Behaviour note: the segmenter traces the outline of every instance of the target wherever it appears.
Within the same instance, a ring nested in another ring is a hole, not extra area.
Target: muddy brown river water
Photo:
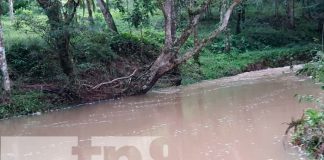
[[[290,121],[292,117],[300,117],[304,109],[312,106],[308,104],[299,104],[294,95],[299,94],[310,94],[324,97],[317,84],[306,78],[296,77],[287,67],[246,73],[231,77],[208,81],[184,87],[156,90],[146,95],[130,97],[98,103],[84,105],[70,109],[29,117],[16,118],[0,121],[1,149],[1,160],[118,160],[139,160],[161,159],[182,160],[286,160],[307,159],[299,154],[296,148],[291,147],[285,139],[284,134],[287,125],[282,123]]]

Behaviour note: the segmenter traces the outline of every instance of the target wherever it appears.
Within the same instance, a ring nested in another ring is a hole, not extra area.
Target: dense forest
[[[299,73],[313,77],[317,81],[324,82],[324,56],[323,52],[324,10],[324,0],[318,0],[105,0],[1,0],[0,25],[0,53],[2,88],[0,103],[0,118],[44,112],[74,104],[104,100],[124,96],[144,94],[154,88],[189,84],[208,79],[213,79],[235,75],[240,73],[274,67],[290,66],[308,63]],[[321,119],[315,125],[323,125],[324,113],[318,112],[317,119]],[[320,146],[316,146],[317,150],[311,152],[324,152],[323,138]]]

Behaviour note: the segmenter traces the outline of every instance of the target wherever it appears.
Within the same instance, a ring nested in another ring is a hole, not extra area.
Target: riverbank
[[[181,67],[179,76],[182,76],[182,84],[185,85],[195,83],[204,80],[215,78],[215,79],[228,76],[236,75],[241,73],[274,67],[280,67],[295,64],[304,63],[311,60],[314,54],[311,51],[311,47],[307,47],[294,48],[276,49],[272,50],[248,52],[235,56],[228,54],[206,54],[201,56],[201,61],[203,61],[203,65],[197,70],[194,69],[196,64],[193,61]],[[98,94],[86,95],[87,99],[75,99],[67,93],[59,94],[59,92],[62,88],[56,84],[44,84],[40,83],[32,84],[16,84],[16,89],[11,94],[10,99],[2,99],[2,102],[0,106],[0,119],[24,115],[40,114],[44,112],[48,112],[53,110],[57,110],[82,103],[104,100],[110,99],[116,97],[109,97],[109,95],[102,95],[101,91]],[[104,80],[104,76],[100,74],[98,71],[86,72],[93,76],[88,76],[87,83],[97,84]],[[134,63],[129,63],[131,59],[126,57],[122,57],[120,61],[111,65],[127,66],[129,68],[137,68],[142,62]],[[170,82],[159,81],[158,87],[166,87],[170,86]],[[119,74],[128,72],[127,69],[122,67],[124,71],[119,70]],[[101,99],[94,99],[99,97]]]
[[[292,139],[292,143],[297,146],[298,146],[304,150],[307,156],[311,158],[311,159],[322,160],[324,159],[324,104],[323,100],[324,96],[322,92],[319,96],[310,95],[312,94],[302,93],[301,95],[297,95],[299,102],[306,103],[309,105],[313,106],[313,108],[305,110],[305,112],[299,117],[302,117],[289,123],[289,127],[288,130],[294,128]],[[304,68],[300,70],[298,74],[304,75],[312,77],[315,81],[321,85],[322,91],[324,88],[324,68],[323,66],[324,62],[323,55],[323,51],[318,51],[317,55],[313,62],[306,64]]]

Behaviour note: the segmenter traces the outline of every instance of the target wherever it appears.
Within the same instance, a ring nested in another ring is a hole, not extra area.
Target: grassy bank
[[[324,160],[324,108],[323,97],[319,98],[315,97],[311,95],[298,95],[299,102],[311,103],[314,107],[306,110],[301,118],[297,121],[293,121],[290,125],[295,127],[296,129],[293,135],[292,140],[293,144],[299,146],[306,151],[306,154],[312,159]],[[305,65],[303,69],[300,70],[298,74],[309,76],[313,78],[315,82],[324,83],[324,54],[322,51],[318,51],[316,56],[313,61]],[[323,85],[321,89],[324,89]]]
[[[279,67],[294,64],[304,63],[312,58],[314,54],[311,50],[312,46],[301,46],[303,47],[283,48],[279,48],[270,50],[241,53],[237,55],[227,54],[218,54],[206,53],[201,56],[200,60],[202,65],[200,66],[193,61],[195,60],[191,60],[186,64],[181,67],[182,84],[184,85],[199,82],[197,81],[208,79],[214,79],[238,74],[243,72],[257,70],[272,67]],[[14,116],[31,114],[39,112],[44,112],[64,107],[68,104],[73,104],[78,102],[66,101],[64,98],[52,93],[46,92],[47,87],[53,87],[50,85],[45,85],[40,80],[38,83],[34,84],[32,79],[20,79],[15,82],[14,92],[11,93],[10,99],[3,99],[0,108],[0,119]],[[89,65],[84,72],[94,70]],[[50,82],[49,80],[43,79],[44,82]],[[27,71],[28,75],[33,73],[29,71]],[[112,73],[108,73],[109,76]]]
[[[202,54],[200,58],[201,66],[200,66],[193,60],[183,66],[182,67],[183,84],[187,84],[194,83],[201,80],[210,79],[215,79],[227,76],[232,76],[244,72],[258,70],[268,68],[280,67],[304,63],[308,62],[312,59],[316,52],[312,51],[313,47],[312,45],[301,46],[288,48],[279,48],[271,49],[256,51],[252,51],[243,53],[221,54],[216,54],[208,53]]]

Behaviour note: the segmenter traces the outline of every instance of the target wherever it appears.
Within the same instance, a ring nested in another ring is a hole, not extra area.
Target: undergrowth
[[[315,104],[315,108],[310,108],[305,111],[303,117],[298,121],[301,122],[295,125],[296,129],[294,133],[292,138],[293,144],[297,145],[304,149],[309,157],[313,159],[323,160],[324,158],[324,105],[322,102],[322,100],[310,95],[306,95],[308,96],[298,96],[300,102],[302,101],[306,102],[310,102]]]
[[[298,95],[299,101],[302,102],[307,102],[314,103],[315,107],[305,110],[303,117],[298,121],[301,122],[295,125],[296,129],[293,135],[292,140],[294,144],[299,146],[304,149],[309,157],[313,159],[324,160],[324,105],[321,98],[317,98],[311,95],[302,96]],[[298,74],[312,77],[316,82],[323,84],[324,82],[324,54],[322,51],[318,51],[316,56],[312,62],[306,64],[303,69],[299,70]],[[324,89],[323,85],[321,89]]]

